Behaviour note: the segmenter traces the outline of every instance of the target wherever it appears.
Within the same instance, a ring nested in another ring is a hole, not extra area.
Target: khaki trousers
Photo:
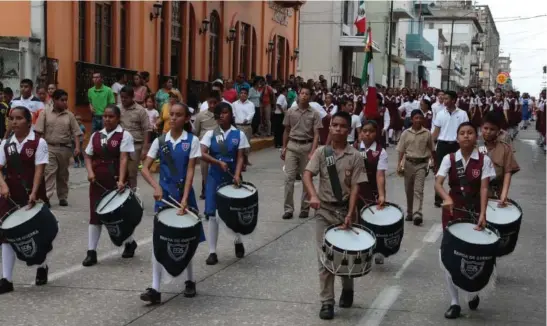
[[[236,126],[239,130],[245,134],[250,145],[252,134],[252,128],[251,124],[246,125],[238,124]],[[250,146],[246,151],[247,155],[251,150]]]
[[[423,201],[423,197],[424,187],[427,169],[428,165],[428,161],[421,163],[416,164],[405,160],[404,165],[404,179],[405,189],[407,201],[407,213],[410,217],[414,212],[422,213]],[[416,200],[418,205],[417,210],[413,210],[414,206],[414,200]]]
[[[335,302],[334,286],[335,282],[335,275],[333,274],[324,267],[320,260],[320,256],[322,252],[323,241],[325,230],[331,225],[343,223],[344,221],[345,214],[338,216],[339,214],[323,208],[319,208],[316,213],[316,234],[317,254],[319,267],[318,269],[320,285],[320,300],[322,304],[334,304]],[[353,290],[354,286],[353,279],[348,277],[341,277],[342,285],[343,290]]]
[[[261,108],[262,112],[261,113],[261,128],[264,133],[267,137],[271,135],[271,120],[272,106],[269,104],[262,107]]]
[[[66,200],[68,196],[69,187],[68,189],[69,173],[68,169],[72,155],[72,149],[64,146],[58,146],[48,145],[49,152],[48,153],[49,162],[45,167],[44,173],[47,198],[50,200],[56,188],[58,200]]]
[[[137,187],[137,180],[139,169],[140,168],[138,168],[140,164],[143,145],[142,143],[135,143],[134,146],[134,152],[131,154],[127,169],[128,171],[128,180],[129,186],[133,189]]]
[[[294,213],[294,185],[297,174],[302,175],[308,162],[308,155],[311,150],[312,143],[304,144],[300,144],[289,140],[285,157],[285,176],[284,199],[284,213]],[[301,212],[309,212],[309,203],[306,203],[307,195],[305,187],[303,186],[301,201]]]

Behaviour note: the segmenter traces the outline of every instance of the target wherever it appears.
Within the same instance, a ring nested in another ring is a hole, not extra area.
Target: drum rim
[[[228,182],[224,182],[217,186],[215,193],[217,195],[221,196],[225,198],[234,199],[245,199],[250,197],[256,194],[258,194],[258,188],[253,184],[249,182],[245,181],[241,181],[241,184],[245,185],[250,186],[255,189],[255,192],[246,197],[238,198],[228,197],[218,192],[220,188],[234,184],[234,183],[230,181]]]
[[[508,198],[507,201],[511,204],[515,206],[519,210],[520,214],[518,218],[514,221],[510,223],[504,224],[502,225],[508,225],[516,222],[521,219],[523,215],[523,211],[521,207],[517,202],[513,200]],[[494,200],[500,200],[496,198],[491,197],[487,199],[489,200],[487,201]],[[488,222],[488,213],[486,216]]]
[[[114,210],[106,213],[101,213],[97,211],[97,209],[103,198],[107,196],[110,193],[114,191],[118,191],[117,189],[113,189],[104,192],[96,203],[94,209],[96,214],[100,216],[101,215],[107,215],[112,213],[116,211],[117,209]],[[128,195],[128,199],[134,194],[133,190],[131,188],[127,187],[125,188],[130,190],[130,194]]]
[[[463,241],[463,239],[461,239],[449,231],[449,227],[452,225],[462,223],[468,223],[476,225],[478,223],[474,220],[469,218],[460,218],[462,219],[458,219],[448,222],[446,227],[444,231],[449,233],[452,236]],[[472,245],[481,246],[486,246],[497,245],[498,242],[501,237],[499,232],[494,226],[487,222],[486,224],[486,228],[490,231],[497,235],[498,239],[495,243],[491,244],[474,244]]]
[[[28,220],[21,224],[19,224],[9,228],[4,228],[3,226],[5,221],[15,212],[23,208],[25,208],[25,206],[14,206],[3,216],[7,216],[6,217],[1,219],[2,223],[0,225],[0,230],[5,230],[3,231],[11,230],[22,225],[22,224],[26,223],[34,218],[35,215]],[[45,203],[39,202],[34,205],[42,205],[42,207],[37,211],[40,212],[43,210],[46,205],[43,204]]]
[[[323,238],[323,242],[328,245],[335,251],[336,251],[340,253],[346,253],[356,255],[359,253],[373,251],[376,246],[377,239],[375,234],[368,228],[367,227],[360,224],[352,224],[352,227],[355,227],[367,232],[371,235],[374,241],[374,244],[369,248],[362,250],[346,250],[342,249],[331,243],[326,239],[326,233],[332,229],[337,228],[343,225],[343,223],[339,223],[341,224],[335,224],[330,226],[324,231]]]
[[[359,217],[365,222],[369,223],[376,226],[387,227],[393,226],[397,224],[400,224],[404,219],[404,212],[402,208],[398,205],[394,203],[389,202],[385,202],[385,206],[392,206],[397,208],[402,214],[402,215],[401,219],[395,222],[395,223],[383,225],[374,224],[365,220],[362,216],[363,216],[363,211],[373,206],[377,206],[377,204],[375,203],[365,205],[360,211],[359,213]]]
[[[166,227],[170,227],[172,228],[174,226],[170,226],[163,223],[159,219],[159,213],[160,213],[165,210],[170,209],[176,209],[167,205],[165,205],[158,208],[158,210],[154,215],[154,221],[160,223]],[[199,214],[199,210],[195,208],[191,207],[187,207],[186,209],[192,212],[197,215]],[[189,227],[182,227],[185,228],[192,228],[202,223],[202,221],[198,219],[197,223]]]

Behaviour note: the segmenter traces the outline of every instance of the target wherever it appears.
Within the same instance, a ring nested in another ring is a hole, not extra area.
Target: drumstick
[[[351,227],[347,228],[347,229],[339,227],[335,230],[342,230],[347,231],[345,230],[350,231],[351,231],[357,235],[359,235],[359,233]]]
[[[366,204],[369,203],[373,203],[372,201],[364,199],[359,193],[358,196],[361,200],[362,201]],[[371,206],[368,207],[368,208],[370,212],[374,215],[375,215],[375,214],[371,208]]]
[[[181,207],[181,206],[179,202],[171,196],[170,195],[168,196],[170,200],[174,202],[180,209]]]
[[[103,190],[108,191],[110,190],[108,189],[101,184],[97,181],[94,182],[94,183],[101,187]]]
[[[180,207],[178,207],[171,202],[166,200],[162,198],[161,201],[165,204],[175,209],[180,210]]]
[[[123,189],[118,189],[114,195],[115,196],[113,196],[102,206],[100,210],[97,211],[102,211],[113,199],[123,191],[125,191],[126,188],[121,188]]]
[[[204,216],[200,214],[196,214],[193,212],[187,209],[185,209],[186,212],[194,217],[199,220],[202,220],[200,219],[205,218]],[[180,207],[178,208],[182,208],[176,199],[169,195],[168,197],[173,201]]]
[[[241,183],[238,186],[243,188],[251,192],[253,192],[253,189],[252,189]],[[225,171],[234,179],[235,179],[235,177],[229,170]]]

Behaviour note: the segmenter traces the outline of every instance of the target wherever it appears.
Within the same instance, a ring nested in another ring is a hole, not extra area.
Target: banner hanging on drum
[[[238,187],[231,183],[226,183],[222,184],[217,188],[216,201],[218,214],[229,229],[238,234],[245,235],[251,234],[256,227],[258,219],[259,207],[259,198],[257,188],[252,184],[248,182],[242,182],[242,186]]]
[[[509,199],[506,207],[498,207],[499,200],[490,199],[488,202],[486,216],[487,222],[499,232],[500,239],[496,256],[501,257],[509,254],[513,252],[517,244],[522,218],[522,210],[518,204],[514,201]]]
[[[362,224],[373,232],[376,237],[376,245],[374,253],[378,253],[386,257],[396,254],[399,251],[404,233],[404,222],[403,218],[404,214],[401,208],[395,204],[386,202],[384,208],[380,210],[377,208],[377,204],[370,204],[364,207],[360,213]]]

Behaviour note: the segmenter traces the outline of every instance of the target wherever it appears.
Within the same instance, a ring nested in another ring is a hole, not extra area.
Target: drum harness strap
[[[225,139],[220,127],[218,127],[214,129],[213,134],[219,147],[220,151],[223,156],[227,156],[228,154],[227,149],[225,143]]]
[[[9,164],[12,165],[17,173],[20,180],[28,196],[30,190],[29,186],[27,182],[24,178],[22,178],[23,173],[22,168],[22,164],[19,153],[17,151],[16,144],[12,142],[13,143],[8,143],[5,145],[8,155]]]
[[[344,203],[340,181],[338,177],[338,173],[336,167],[336,160],[334,156],[334,152],[331,146],[325,146],[325,150],[324,152],[327,168],[332,189],[333,193],[337,200],[340,204]],[[336,213],[341,216],[341,212],[337,210]]]
[[[465,171],[467,171],[466,170],[463,164],[463,157],[462,160],[455,161],[455,164],[456,170],[460,185],[460,190],[465,203],[466,209],[467,209],[471,219],[475,220],[476,222],[476,216],[475,209],[472,205],[471,202],[471,198],[465,193],[464,189],[469,185]],[[455,154],[450,154],[453,155]]]
[[[112,176],[116,179],[117,179],[116,172],[114,168],[114,165],[109,151],[107,147],[108,142],[107,135],[100,133],[101,149],[106,160],[111,160],[111,161],[108,165],[108,169]]]
[[[166,135],[164,134],[158,138],[159,146],[160,149],[164,155],[164,158],[171,174],[173,176],[178,176],[179,174],[172,156],[168,145],[165,140]],[[176,186],[179,191],[183,191],[184,189],[184,184],[183,180],[179,180],[178,182],[177,180]]]

